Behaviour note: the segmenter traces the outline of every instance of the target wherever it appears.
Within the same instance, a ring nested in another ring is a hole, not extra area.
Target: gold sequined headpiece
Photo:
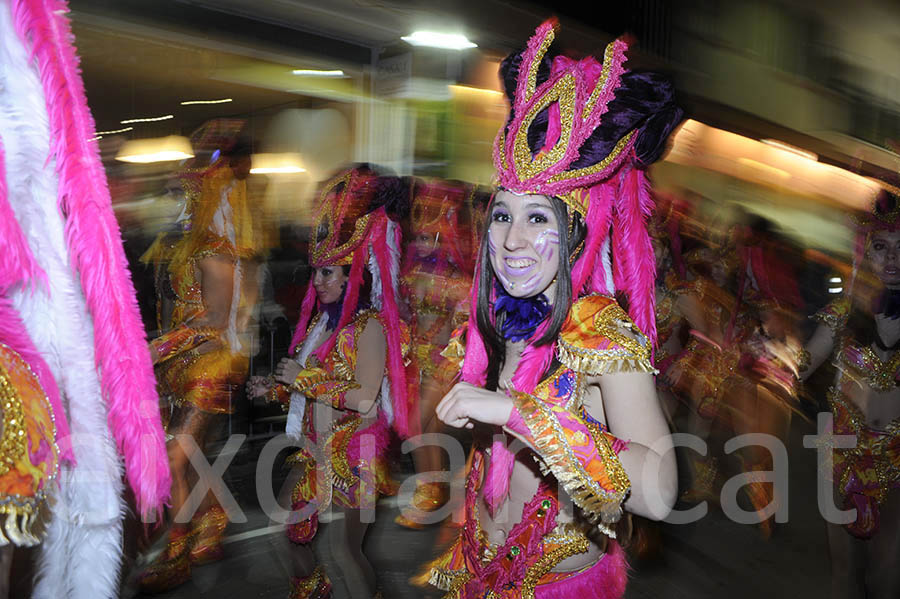
[[[317,211],[314,218],[310,254],[310,264],[315,268],[336,265],[350,265],[353,260],[354,251],[359,244],[366,239],[372,216],[368,211],[369,203],[375,191],[377,177],[373,174],[356,169],[350,169],[339,174],[325,183],[321,191]]]
[[[538,74],[559,23],[553,18],[543,23],[537,30],[522,54],[508,123],[500,130],[494,144],[494,163],[501,187],[520,194],[536,194],[559,197],[583,216],[587,214],[589,199],[587,188],[609,177],[630,154],[637,137],[635,129],[625,132],[605,156],[582,156],[582,148],[601,124],[601,119],[621,82],[627,44],[622,40],[615,40],[606,47],[602,66],[592,57],[576,61],[560,55],[553,59],[549,78],[538,86]],[[549,115],[543,146],[534,152],[529,143],[529,132],[536,120],[546,109]]]

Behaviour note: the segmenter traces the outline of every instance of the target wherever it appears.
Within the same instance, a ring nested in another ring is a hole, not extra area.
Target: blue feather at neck
[[[524,298],[511,297],[500,284],[495,285],[496,297],[494,304],[495,315],[504,314],[500,328],[500,332],[505,340],[515,342],[526,340],[532,337],[538,327],[551,313],[552,307],[543,293]]]

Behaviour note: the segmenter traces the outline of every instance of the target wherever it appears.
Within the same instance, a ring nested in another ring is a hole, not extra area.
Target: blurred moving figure
[[[728,401],[741,392],[745,382],[738,369],[741,353],[740,340],[747,328],[746,314],[740,313],[735,295],[737,259],[732,249],[703,247],[687,253],[685,257],[689,280],[679,283],[675,305],[689,327],[689,336],[684,349],[664,372],[666,386],[689,404],[687,431],[708,441],[716,428],[731,426]],[[710,451],[705,457],[692,453],[689,462],[691,486],[682,493],[682,499],[689,502],[708,500],[718,502],[718,480],[720,476],[720,451]]]
[[[452,363],[441,356],[453,330],[468,318],[467,301],[471,284],[471,263],[469,259],[469,234],[464,226],[467,205],[471,200],[470,188],[463,183],[435,180],[416,182],[412,206],[412,240],[407,244],[401,281],[401,294],[409,303],[413,333],[413,371],[418,377],[418,392],[410,385],[411,412],[419,418],[419,433],[438,433],[443,426],[433,413],[437,403],[449,388],[456,373]],[[447,482],[432,481],[418,483],[410,506],[421,513],[433,512],[447,501]],[[444,470],[441,446],[426,445],[412,452],[417,473],[434,473]],[[422,528],[414,510],[396,517],[396,523],[411,528]]]
[[[789,247],[766,228],[732,227],[731,233],[723,236],[724,245],[694,249],[687,254],[688,280],[677,284],[676,307],[690,327],[690,337],[683,351],[671,359],[671,366],[661,362],[665,385],[689,403],[687,431],[713,443],[714,448],[705,457],[694,454],[689,458],[691,485],[681,496],[687,502],[711,501],[718,502],[721,478],[724,473],[722,440],[733,434],[764,433],[786,441],[797,398],[797,362],[800,349],[795,329],[796,313],[803,304],[789,260]],[[739,450],[740,469],[751,474],[751,481],[743,488],[754,509],[759,513],[762,532],[768,538],[775,523],[770,519],[777,507],[773,484],[763,480],[763,473],[772,470],[772,456],[764,446],[750,445]]]
[[[821,323],[806,346],[808,362],[801,371],[805,379],[832,355],[837,369],[835,382],[827,397],[832,411],[831,433],[854,436],[857,444],[852,448],[834,448],[833,472],[827,473],[833,484],[836,505],[842,509],[856,508],[856,519],[845,525],[827,524],[832,564],[832,598],[886,598],[900,596],[900,574],[896,567],[900,554],[900,410],[900,290],[900,203],[898,197],[882,190],[876,198],[874,211],[858,219],[853,279],[849,294],[832,302],[815,316]]]
[[[257,294],[257,259],[261,247],[260,226],[246,189],[250,168],[250,145],[239,140],[203,175],[200,192],[190,208],[192,218],[188,230],[168,253],[167,279],[173,301],[169,323],[160,324],[168,331],[150,343],[160,390],[173,404],[168,427],[168,452],[173,479],[170,515],[173,520],[166,549],[140,577],[139,584],[144,591],[160,592],[184,583],[190,576],[191,567],[222,559],[226,515],[211,489],[199,505],[186,505],[192,486],[191,458],[195,451],[202,453],[221,416],[233,412],[232,398],[247,376],[249,344],[248,325]]]
[[[330,525],[335,563],[354,598],[376,597],[377,576],[361,548],[370,521],[362,513],[374,509],[379,495],[395,493],[387,453],[391,440],[391,426],[403,438],[408,432],[407,384],[404,360],[410,345],[409,327],[400,320],[397,303],[401,234],[398,221],[408,209],[408,185],[396,177],[379,176],[370,166],[362,165],[343,171],[324,184],[315,218],[309,261],[315,272],[305,297],[291,347],[292,357],[280,361],[273,378],[253,377],[248,383],[249,394],[280,402],[288,412],[286,433],[300,442],[302,449],[288,459],[293,467],[281,491],[280,503],[293,509],[287,530],[292,570],[290,599],[325,598],[331,596],[331,581],[316,560],[310,545],[318,531],[318,515],[332,504],[343,514]]]

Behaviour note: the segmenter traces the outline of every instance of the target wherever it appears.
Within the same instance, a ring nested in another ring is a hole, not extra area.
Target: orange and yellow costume
[[[269,400],[278,402],[287,410],[294,392],[313,400],[306,403],[303,421],[303,434],[309,445],[291,456],[288,462],[303,468],[303,475],[292,493],[293,508],[306,516],[301,522],[290,524],[288,532],[289,538],[295,543],[309,543],[317,531],[318,512],[327,508],[330,501],[341,507],[357,509],[374,507],[379,495],[391,495],[397,491],[391,477],[387,453],[391,438],[390,408],[386,401],[380,401],[376,418],[364,418],[360,413],[344,408],[344,397],[347,391],[360,387],[355,380],[356,366],[359,354],[359,338],[371,318],[376,318],[384,328],[385,324],[377,311],[368,308],[357,313],[350,323],[339,331],[335,345],[322,362],[312,353],[292,386],[277,385],[270,391]],[[320,439],[314,427],[314,402],[322,402],[338,410],[339,414],[326,439]],[[409,328],[404,326],[401,334],[403,355],[409,351]],[[319,314],[311,321],[308,331],[312,331],[323,315]],[[375,444],[362,448],[362,439]],[[298,345],[295,354],[301,352]]]
[[[46,500],[48,489],[57,475],[59,463],[59,451],[56,441],[56,429],[53,409],[36,375],[17,352],[0,342],[0,412],[2,416],[2,435],[0,439],[0,529],[0,547],[9,543],[18,546],[31,546],[40,542],[40,535],[35,526]]]
[[[581,571],[561,573],[551,571],[564,559],[588,551],[590,528],[594,527],[614,538],[611,525],[618,521],[631,484],[617,456],[627,445],[609,434],[605,426],[592,418],[582,406],[587,377],[626,371],[654,372],[650,359],[650,343],[613,298],[593,294],[577,301],[571,309],[557,342],[557,357],[561,365],[530,394],[514,392],[512,398],[521,423],[516,429],[536,450],[535,457],[545,477],[534,497],[525,504],[521,521],[513,526],[503,547],[490,544],[479,526],[476,499],[486,483],[487,447],[475,446],[467,479],[465,520],[458,538],[446,552],[430,564],[418,582],[428,582],[447,592],[447,599],[483,597],[502,598],[575,596],[580,585],[608,585],[602,597],[620,597],[625,587],[625,563],[621,548],[610,538],[599,562]],[[570,523],[557,522],[560,506],[560,488],[573,500],[585,517]],[[462,344],[458,336],[451,344],[451,349]]]

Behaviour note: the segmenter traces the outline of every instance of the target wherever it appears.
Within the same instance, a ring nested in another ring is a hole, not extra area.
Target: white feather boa
[[[48,163],[50,133],[45,102],[39,77],[14,29],[8,0],[0,0],[0,131],[7,154],[7,178],[10,201],[36,259],[48,275],[50,289],[23,290],[11,296],[38,350],[44,355],[58,383],[71,427],[76,466],[61,467],[59,486],[52,500],[52,516],[40,556],[40,567],[34,595],[38,597],[101,598],[117,596],[122,542],[122,466],[107,424],[107,414],[95,365],[93,328],[80,284],[71,268],[65,242],[63,218],[57,208],[57,179],[53,162]]]

